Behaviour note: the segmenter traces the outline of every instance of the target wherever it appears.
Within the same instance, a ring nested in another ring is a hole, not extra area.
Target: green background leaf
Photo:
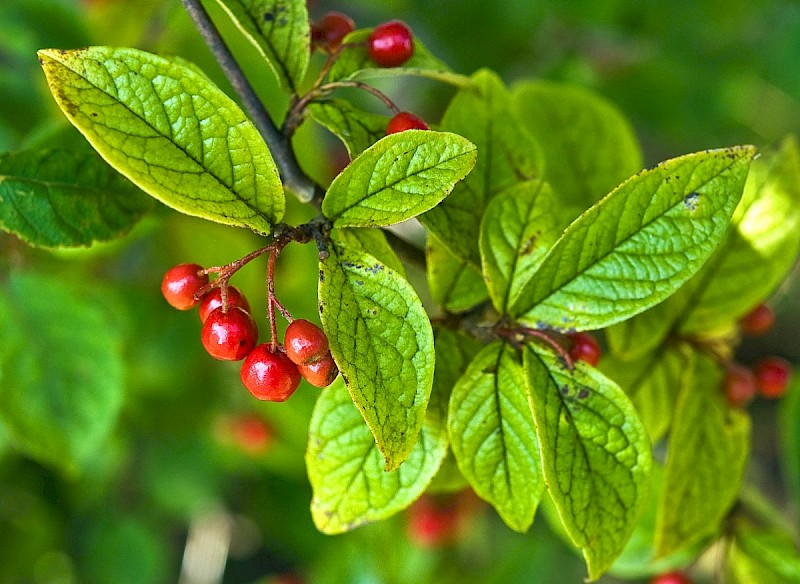
[[[283,192],[275,165],[260,135],[236,104],[206,78],[188,67],[142,51],[104,47],[92,47],[73,51],[45,50],[38,52],[51,90],[59,105],[70,120],[109,163],[143,190],[179,211],[225,224],[248,227],[262,233],[270,233],[273,224],[282,218],[285,204]]]
[[[460,312],[468,310],[488,299],[489,295],[483,276],[480,271],[471,264],[454,256],[445,245],[439,242],[435,237],[431,236],[428,240],[426,248],[426,269],[428,285],[432,298],[440,307],[449,312]]]
[[[740,521],[735,525],[735,533],[729,555],[730,566],[737,582],[741,584],[790,584],[800,581],[800,554],[795,544],[786,533],[777,530],[758,528]]]
[[[365,227],[390,225],[406,220],[432,208],[451,192],[456,183],[464,178],[475,164],[476,147],[467,140],[458,135],[427,130],[409,130],[384,137],[351,162],[332,182],[322,203],[322,212],[336,227],[359,226]]]
[[[409,456],[420,432],[431,390],[434,367],[433,333],[427,315],[414,290],[404,278],[361,250],[330,243],[328,258],[320,263],[319,299],[321,320],[335,360],[348,386],[351,396],[369,426],[386,461],[387,470],[394,470]]]
[[[388,117],[364,111],[351,105],[349,101],[342,99],[331,99],[313,102],[308,106],[307,111],[315,121],[322,125],[335,134],[345,145],[352,160],[385,135],[388,122]]]
[[[478,495],[492,504],[509,527],[521,532],[526,531],[531,525],[544,488],[538,444],[533,419],[527,401],[523,371],[517,351],[506,344],[495,342],[485,347],[475,358],[453,387],[449,405],[448,428],[452,449],[460,470]]]
[[[754,151],[753,147],[736,147],[692,154],[673,159],[635,175],[590,209],[568,227],[521,294],[511,313],[534,326],[547,326],[562,330],[598,329],[626,319],[656,304],[671,294],[701,267],[725,233],[729,219],[740,197]]]

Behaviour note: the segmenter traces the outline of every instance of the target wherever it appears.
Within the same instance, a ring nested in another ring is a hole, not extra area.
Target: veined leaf
[[[331,236],[338,245],[351,249],[356,249],[375,257],[380,263],[393,270],[405,278],[406,274],[404,266],[394,250],[388,242],[382,230],[374,228],[344,228],[331,231]]]
[[[435,302],[446,311],[455,313],[465,311],[488,299],[488,292],[482,273],[471,264],[454,256],[448,249],[433,236],[428,239],[426,250],[426,266],[428,283],[431,295]]]
[[[388,120],[386,116],[375,114],[361,110],[351,105],[348,101],[341,99],[333,99],[311,103],[307,109],[313,119],[336,135],[345,145],[351,158],[355,158],[385,135]]]
[[[378,446],[386,461],[387,470],[394,470],[409,456],[420,432],[431,390],[434,370],[433,334],[429,319],[415,291],[404,278],[361,249],[352,249],[331,240],[328,258],[320,262],[319,296],[321,321],[330,343],[330,349],[352,396],[374,436]]]
[[[691,380],[682,390],[675,409],[668,447],[665,477],[659,507],[655,542],[656,556],[664,556],[694,543],[719,529],[724,518],[737,496],[741,483],[749,449],[749,418],[744,412],[727,406],[722,390],[723,372],[709,356],[697,353]]]
[[[509,94],[499,77],[487,70],[481,70],[473,76],[471,85],[460,90],[452,100],[442,120],[442,127],[471,140],[481,153],[473,171],[442,204],[420,217],[422,224],[444,243],[453,254],[479,268],[481,262],[477,237],[484,209],[492,197],[517,183],[538,177],[537,160],[538,145],[520,127],[512,114]]]
[[[68,288],[48,275],[12,274],[0,292],[0,335],[3,340],[0,344],[0,422],[15,445],[33,458],[72,472],[79,470],[101,446],[108,435],[122,403],[123,368],[121,338],[109,323],[108,313],[95,304],[87,303],[79,292]],[[68,306],[69,310],[54,313],[56,306]]]
[[[310,33],[309,18],[305,0],[214,0],[226,13],[245,38],[262,56],[274,72],[282,88],[290,93],[297,93],[298,87],[305,75],[310,58]]]
[[[418,130],[409,130],[384,137],[351,162],[332,182],[322,203],[322,212],[337,227],[359,226],[364,227],[392,225],[413,217],[437,205],[470,171],[476,162],[476,147],[467,140],[455,134]]]
[[[158,56],[132,49],[92,47],[73,51],[42,50],[39,56],[52,93],[62,110],[107,162],[147,193],[181,212],[226,224],[246,227],[267,234],[283,215],[285,200],[278,173],[267,147],[253,125],[234,102],[208,80],[191,68]]]
[[[616,107],[599,96],[578,87],[541,80],[521,83],[512,89],[514,111],[520,123],[541,145],[546,171],[543,177],[567,204],[586,209],[615,187],[642,167],[641,155],[637,140],[630,124]]]
[[[311,506],[313,520],[319,530],[328,534],[336,534],[351,530],[365,523],[384,519],[405,508],[420,496],[437,471],[446,454],[447,439],[443,421],[435,409],[427,416],[417,441],[404,464],[391,472],[386,472],[381,454],[370,431],[343,384],[338,381],[323,391],[317,401],[311,421],[306,461],[313,494]]]
[[[122,236],[146,213],[152,209],[153,201],[115,171],[87,146],[84,150],[45,150],[0,154],[0,228],[15,234],[31,245],[51,248],[90,245],[96,241],[106,241]]]
[[[567,217],[555,194],[546,183],[539,181],[526,181],[509,188],[490,201],[486,208],[481,225],[479,241],[483,271],[494,306],[502,315],[516,300],[523,285],[527,283],[568,222]]]
[[[761,529],[741,521],[736,522],[733,543],[730,549],[729,559],[731,568],[737,582],[741,584],[792,584],[800,581],[800,553],[792,539],[782,532],[775,530]]]
[[[531,344],[524,351],[524,364],[530,402],[541,448],[545,480],[564,527],[570,538],[582,551],[586,559],[590,578],[597,579],[612,563],[625,547],[645,502],[652,460],[647,434],[633,406],[619,387],[595,369],[578,360],[571,370],[552,352]]]
[[[710,255],[725,233],[732,213],[741,195],[754,148],[745,146],[691,154],[667,161],[636,175],[621,185],[571,224],[548,254],[535,274],[524,288],[510,313],[520,320],[537,327],[550,327],[565,331],[596,329],[624,320],[662,301],[695,273]]]
[[[452,449],[460,470],[478,495],[492,504],[509,527],[520,532],[526,531],[531,524],[544,487],[539,451],[533,419],[527,401],[524,375],[517,351],[506,344],[495,342],[485,347],[475,358],[453,388],[450,399],[448,429]]]

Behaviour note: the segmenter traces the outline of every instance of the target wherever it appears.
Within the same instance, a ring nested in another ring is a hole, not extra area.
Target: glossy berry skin
[[[791,364],[787,361],[779,357],[771,356],[760,360],[756,365],[754,370],[756,385],[761,396],[772,399],[781,397],[785,392],[791,377]]]
[[[355,22],[348,16],[340,12],[332,11],[322,16],[319,20],[313,23],[311,27],[311,36],[313,44],[331,52],[337,49],[347,35],[355,30]]]
[[[222,306],[221,288],[215,288],[203,297],[198,310],[201,322],[205,322],[211,312]],[[235,287],[229,285],[228,290],[228,306],[229,310],[234,307],[239,307],[249,313],[250,311],[250,306],[245,296]]]
[[[773,325],[775,318],[774,313],[770,307],[765,304],[759,304],[741,319],[739,323],[742,333],[751,336],[757,336],[766,333]]]
[[[251,394],[258,399],[275,402],[282,402],[288,399],[296,390],[301,380],[301,376],[296,365],[279,349],[274,352],[268,342],[255,347],[245,359],[240,372],[241,381]]]
[[[321,388],[326,387],[332,383],[338,375],[339,371],[329,352],[326,356],[312,363],[305,365],[298,365],[298,369],[303,378],[309,383],[315,387]]]
[[[258,335],[257,326],[251,315],[240,307],[231,308],[226,312],[220,307],[210,313],[204,323],[201,332],[201,340],[207,352],[215,359],[236,361],[245,358],[256,344]]]
[[[369,36],[368,43],[368,52],[371,60],[381,67],[398,67],[410,59],[414,52],[413,37],[410,29],[404,22],[397,20],[392,20],[376,27]]]
[[[202,274],[202,266],[190,263],[175,265],[166,272],[161,285],[161,290],[164,297],[170,305],[179,310],[188,310],[199,304],[200,300],[195,299],[194,294],[209,282],[208,274]]]
[[[601,353],[601,349],[596,339],[590,334],[583,332],[579,332],[568,335],[572,342],[569,352],[570,357],[574,360],[581,360],[592,366],[596,366],[599,361]]]
[[[430,130],[429,126],[420,118],[413,114],[408,112],[399,112],[389,120],[386,130],[386,135],[388,135],[413,129],[424,130]]]
[[[732,363],[728,365],[723,382],[723,390],[729,404],[733,407],[742,408],[756,396],[756,384],[755,375],[747,368],[737,363]]]
[[[651,580],[651,584],[693,584],[690,578],[681,572],[677,571],[672,571],[656,576]]]
[[[329,355],[329,347],[328,340],[324,332],[316,325],[304,319],[296,319],[289,324],[285,333],[284,344],[287,357],[294,363],[298,365],[307,365],[317,361]]]

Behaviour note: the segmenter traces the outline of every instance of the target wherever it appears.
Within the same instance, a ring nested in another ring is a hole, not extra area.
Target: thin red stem
[[[274,353],[277,349],[278,340],[277,331],[277,327],[275,317],[275,307],[276,301],[274,290],[274,271],[275,261],[278,254],[277,249],[271,249],[268,262],[267,281],[267,293],[268,316],[270,324],[271,337],[270,344],[271,351]]]

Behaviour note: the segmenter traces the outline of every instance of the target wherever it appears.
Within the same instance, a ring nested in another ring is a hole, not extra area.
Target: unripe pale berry
[[[742,318],[739,323],[742,332],[747,335],[752,336],[757,336],[766,333],[773,325],[775,318],[774,313],[770,307],[762,303],[757,306]]]
[[[201,322],[205,322],[211,312],[222,306],[222,297],[220,288],[215,288],[203,297],[198,310]],[[235,287],[229,285],[228,290],[228,309],[235,307],[239,307],[250,313],[250,306],[245,296]]]
[[[386,130],[386,135],[401,132],[412,129],[425,130],[430,130],[429,126],[420,118],[409,112],[399,112],[389,120]]]
[[[319,20],[313,23],[311,27],[311,36],[313,44],[329,51],[333,51],[339,47],[345,37],[355,29],[355,22],[348,16],[340,12],[332,11],[322,16]]]
[[[209,282],[209,276],[203,272],[203,268],[197,264],[189,263],[183,263],[170,268],[165,274],[161,287],[162,294],[170,305],[180,310],[187,310],[197,305],[201,301],[195,298],[195,293]]]
[[[316,361],[305,365],[298,365],[298,369],[304,379],[313,386],[320,388],[326,387],[332,383],[338,375],[339,371],[330,353]]]
[[[297,365],[307,365],[323,358],[329,354],[329,346],[327,337],[321,328],[307,320],[301,319],[295,319],[288,326],[285,333],[284,344],[287,357]]]
[[[569,350],[570,357],[574,360],[581,360],[592,366],[596,366],[599,361],[601,350],[599,344],[595,338],[588,333],[583,332],[580,332],[569,335],[572,344]]]
[[[261,400],[280,402],[287,400],[295,391],[299,385],[301,377],[297,367],[280,348],[273,352],[270,343],[265,343],[255,347],[245,359],[240,372],[240,377],[243,384],[253,396]]]
[[[754,369],[756,384],[759,392],[763,397],[772,399],[781,397],[785,392],[790,380],[791,374],[791,364],[784,359],[774,356],[766,357],[758,362]]]
[[[368,43],[368,52],[371,59],[378,65],[382,67],[398,67],[410,59],[414,52],[413,37],[410,29],[404,22],[397,20],[392,20],[376,27],[369,36]]]
[[[664,573],[654,577],[651,581],[651,584],[693,584],[690,578],[681,572],[677,571],[672,571],[670,572]]]
[[[201,333],[201,339],[204,347],[212,357],[222,360],[239,360],[247,356],[256,344],[258,335],[257,326],[251,315],[240,307],[231,308],[226,312],[220,307],[210,313],[204,323]]]
[[[753,372],[747,368],[737,363],[730,363],[726,369],[725,376],[723,383],[723,390],[729,404],[733,407],[741,408],[754,398],[756,394],[756,381]]]

